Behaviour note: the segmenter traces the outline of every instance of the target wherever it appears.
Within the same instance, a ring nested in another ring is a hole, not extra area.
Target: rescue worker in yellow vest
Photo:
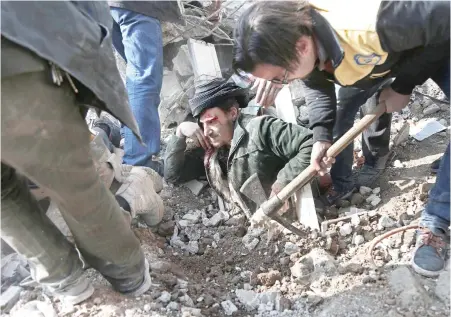
[[[278,85],[286,84],[296,79],[302,80],[309,113],[309,123],[312,130],[314,143],[310,161],[322,175],[330,166],[333,185],[327,197],[330,205],[351,196],[356,187],[373,183],[384,169],[390,134],[391,112],[399,111],[408,104],[413,89],[431,77],[449,98],[450,24],[450,1],[331,1],[299,1],[262,1],[250,6],[240,17],[235,30],[234,68],[238,73],[244,71]],[[353,146],[348,147],[336,159],[325,157],[326,152],[333,142],[352,127],[358,110],[364,113],[384,100],[388,111],[363,134],[363,149],[366,161],[355,181],[352,174]],[[449,222],[449,147],[441,161],[443,169],[438,178],[430,199],[423,216],[423,224],[430,229],[419,238],[432,234],[435,238],[448,230]],[[437,265],[428,267],[424,272],[434,274],[439,271],[443,263],[440,244],[436,240],[429,251],[430,255],[423,257],[428,259],[435,257]],[[427,267],[422,260],[414,259],[418,266]],[[337,95],[335,85],[341,86]],[[432,218],[426,219],[425,214],[429,214]]]

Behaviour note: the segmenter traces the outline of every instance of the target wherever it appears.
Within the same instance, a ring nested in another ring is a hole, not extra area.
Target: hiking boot
[[[432,174],[437,174],[437,172],[438,172],[441,160],[441,158],[438,159],[431,163],[430,168],[431,175]]]
[[[145,259],[145,266],[144,279],[142,284],[136,289],[130,292],[124,293],[127,295],[133,297],[138,297],[142,295],[149,290],[152,285],[151,281],[150,270],[150,266],[147,259]]]
[[[132,218],[139,216],[144,220],[147,225],[154,226],[161,222],[164,211],[164,207],[162,199],[156,192],[153,180],[154,174],[146,170],[142,167],[131,167],[130,172],[125,173],[123,183],[116,193],[116,196],[122,197],[129,205]]]
[[[80,303],[91,297],[94,292],[94,288],[86,277],[81,276],[77,282],[61,291],[53,291],[54,296],[59,298],[62,303],[68,305],[75,305]]]
[[[420,228],[417,232],[417,236],[416,247],[412,257],[411,264],[414,271],[421,275],[428,277],[436,277],[445,268],[445,260],[449,244],[445,239],[445,234],[431,231],[429,228]]]
[[[349,190],[343,192],[339,192],[334,189],[334,187],[331,187],[328,191],[325,198],[328,205],[329,206],[335,205],[339,203],[343,200],[346,200],[352,196],[352,194],[356,191],[356,187]]]
[[[163,188],[163,179],[157,172],[152,169],[148,167],[141,166],[137,167],[135,167],[131,165],[122,164],[122,171],[126,174],[130,173],[130,172],[133,168],[137,169],[141,169],[144,170],[151,179],[153,183],[155,192],[160,193]]]

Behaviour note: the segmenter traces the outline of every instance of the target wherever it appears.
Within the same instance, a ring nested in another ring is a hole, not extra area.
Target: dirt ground
[[[305,236],[299,237],[285,232],[271,239],[264,230],[248,230],[244,217],[237,209],[221,213],[223,219],[212,225],[210,220],[220,213],[216,194],[208,187],[197,196],[184,186],[176,187],[166,184],[161,194],[166,206],[164,221],[156,228],[148,228],[140,222],[134,222],[134,230],[141,242],[151,266],[152,289],[140,298],[128,298],[114,292],[106,281],[93,268],[86,271],[96,290],[93,296],[81,305],[66,307],[46,296],[39,287],[27,287],[21,292],[19,301],[9,313],[0,316],[13,316],[23,305],[32,300],[47,301],[59,316],[136,316],[291,316],[340,317],[363,316],[444,316],[449,314],[449,267],[436,279],[424,278],[414,273],[408,265],[414,244],[414,233],[410,231],[392,236],[382,242],[373,254],[377,267],[373,266],[368,253],[368,247],[373,238],[397,226],[416,223],[427,200],[427,183],[433,184],[435,180],[429,169],[429,164],[441,156],[449,142],[449,128],[419,142],[410,137],[396,148],[394,157],[373,190],[382,200],[375,208],[361,201],[357,211],[368,213],[331,225],[325,233],[305,231]],[[421,111],[432,102],[415,94],[414,101],[421,104],[422,108],[411,106],[401,115],[394,115],[392,130],[393,136],[405,120],[413,122],[424,117]],[[445,120],[449,127],[449,104],[433,101],[441,110],[425,117]],[[434,85],[427,82],[421,90],[438,98],[443,98]],[[340,217],[353,210],[354,206],[346,206],[337,211]],[[351,232],[344,234],[348,220],[352,220]],[[337,246],[336,253],[330,247],[331,240]],[[173,132],[164,130],[162,139]],[[251,240],[259,244],[248,247]]]

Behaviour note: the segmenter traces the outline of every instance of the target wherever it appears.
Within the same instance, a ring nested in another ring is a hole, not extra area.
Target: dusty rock
[[[93,302],[95,305],[100,305],[102,303],[101,299],[97,297],[97,298],[94,299]]]
[[[193,223],[187,220],[181,219],[183,220],[179,220],[178,223],[178,224],[181,228],[185,228],[193,225]]]
[[[181,303],[186,306],[190,307],[194,307],[194,303],[192,299],[191,299],[189,295],[185,294],[185,295],[179,298],[180,303]]]
[[[27,268],[28,266],[27,262],[24,257],[16,253],[12,253],[2,257],[1,262],[1,284],[3,292],[9,286],[14,285],[18,285],[21,281],[30,276],[30,272]],[[2,244],[2,249],[5,244]]]
[[[435,113],[441,110],[439,106],[438,105],[433,103],[433,104],[430,105],[423,110],[423,114],[426,115],[430,115]]]
[[[353,243],[358,246],[359,245],[363,244],[365,242],[365,238],[361,235],[356,235],[353,239]]]
[[[378,196],[374,194],[370,195],[366,200],[366,202],[370,203],[373,207],[377,206],[381,201],[381,198]]]
[[[158,299],[160,301],[164,303],[168,303],[171,299],[171,294],[169,292],[165,291],[163,291],[161,295]]]
[[[214,215],[210,219],[206,218],[203,220],[203,224],[208,227],[208,226],[212,226],[214,227],[218,226],[223,222],[228,220],[230,216],[229,215],[227,212],[223,211],[220,211]]]
[[[253,237],[250,235],[245,235],[242,239],[242,241],[245,247],[250,251],[254,249],[258,244],[260,240],[257,238]]]
[[[324,299],[323,298],[323,297],[316,295],[313,294],[309,295],[307,299],[307,303],[313,306],[319,305]]]
[[[196,241],[198,241],[199,240],[201,236],[201,230],[194,227],[189,227],[184,229],[185,233],[189,240]]]
[[[282,277],[280,272],[275,270],[272,270],[266,273],[261,273],[257,275],[257,278],[260,284],[263,285],[267,286],[269,287],[274,285],[276,281],[280,281]]]
[[[358,226],[360,223],[360,218],[359,216],[355,214],[355,216],[354,214],[351,218],[351,224],[354,226]]]
[[[353,273],[358,274],[362,274],[364,270],[364,269],[361,264],[357,263],[349,263],[347,264],[339,267],[338,270],[340,274]]]
[[[288,255],[291,255],[295,253],[299,252],[300,248],[295,244],[291,242],[286,242],[284,249],[284,253]]]
[[[376,195],[380,194],[381,190],[381,188],[379,187],[377,187],[373,189],[372,192],[372,193]]]
[[[182,184],[186,187],[195,195],[198,196],[203,189],[205,188],[206,184],[201,182],[197,180],[192,180]]]
[[[292,305],[291,301],[287,298],[280,294],[278,294],[275,301],[275,310],[279,312],[283,312],[290,309]]]
[[[361,193],[354,193],[351,198],[351,205],[358,205],[362,204],[365,200],[365,199]]]
[[[201,309],[197,308],[187,307],[182,307],[181,309],[182,317],[202,317]]]
[[[201,217],[200,213],[199,211],[195,211],[197,212],[189,213],[185,214],[182,218],[182,219],[187,220],[194,224],[198,223]]]
[[[143,308],[143,311],[148,313],[149,311],[150,313],[151,308],[150,304],[145,304]]]
[[[280,258],[280,264],[283,265],[288,265],[290,262],[290,258],[288,257],[284,257]]]
[[[250,311],[255,309],[259,306],[260,302],[259,298],[257,293],[251,290],[237,289],[235,293],[239,301],[245,306],[246,310]]]
[[[307,254],[302,257],[290,268],[292,276],[296,278],[301,278],[302,280],[315,278],[319,276],[333,276],[337,272],[337,268],[333,257],[324,250],[318,248],[314,248]]]
[[[392,228],[396,226],[396,222],[387,215],[382,215],[380,219],[379,218],[378,226],[381,228]]]
[[[388,281],[392,291],[396,294],[399,301],[402,306],[407,307],[426,306],[430,301],[430,297],[416,278],[407,267],[400,266],[396,269],[390,273]]]
[[[340,228],[340,235],[343,236],[347,236],[352,233],[352,228],[351,224],[347,223],[343,224]]]
[[[366,276],[362,279],[362,283],[367,284],[371,283],[375,283],[376,281],[376,279],[374,277],[370,276]]]
[[[442,118],[442,119],[439,120],[439,123],[446,127],[448,126],[448,121],[447,120]]]
[[[166,309],[173,311],[177,311],[179,308],[179,304],[177,302],[171,301],[166,307]]]
[[[365,241],[372,241],[375,237],[375,233],[371,231],[364,231],[363,234]]]
[[[230,316],[234,314],[234,313],[238,311],[237,307],[229,300],[221,302],[221,305],[224,311],[225,315]]]
[[[393,162],[393,166],[396,168],[403,168],[404,166],[401,162],[400,160],[396,160]]]
[[[359,190],[359,193],[364,196],[371,194],[373,190],[370,188],[365,186],[361,186]]]
[[[46,316],[44,317],[51,316],[57,316],[57,315],[51,303],[46,301],[47,302],[36,300],[27,303],[19,309],[12,314],[12,316],[17,317],[25,317]],[[4,312],[6,311],[1,311]]]

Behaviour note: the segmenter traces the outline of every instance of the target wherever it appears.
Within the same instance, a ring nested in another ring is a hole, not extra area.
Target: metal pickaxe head
[[[240,192],[257,204],[257,206],[259,206],[267,200],[267,196],[265,191],[257,174],[258,173],[254,173],[244,182],[240,189]]]

